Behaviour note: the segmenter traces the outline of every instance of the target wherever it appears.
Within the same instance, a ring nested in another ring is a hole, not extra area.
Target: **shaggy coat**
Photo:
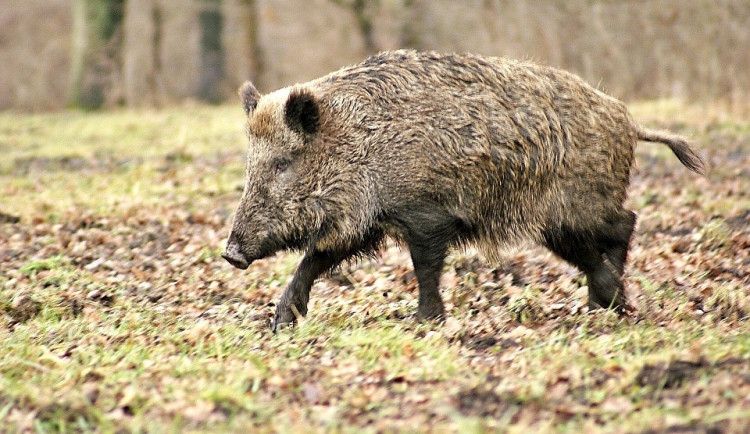
[[[622,309],[626,306],[621,278],[636,215],[623,208],[637,140],[666,143],[687,167],[702,174],[706,168],[700,156],[680,137],[664,132],[644,129],[632,120],[625,105],[567,72],[540,65],[501,58],[400,50],[381,54],[308,83],[285,88],[263,96],[248,82],[239,91],[248,119],[247,183],[236,214],[224,258],[239,268],[282,249],[302,249],[306,254],[277,308],[273,329],[306,313],[309,290],[316,278],[350,257],[375,251],[388,236],[408,245],[420,286],[418,316],[430,319],[444,314],[438,284],[445,256],[451,246],[475,245],[491,260],[504,248],[528,242],[543,245],[587,273],[590,305]]]

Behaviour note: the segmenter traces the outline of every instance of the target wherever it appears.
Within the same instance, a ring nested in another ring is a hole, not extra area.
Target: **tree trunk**
[[[359,30],[363,38],[367,55],[375,54],[378,50],[374,37],[372,18],[368,13],[368,7],[369,3],[368,0],[354,0],[352,4],[352,9],[356,19]]]
[[[243,0],[243,5],[247,11],[246,21],[247,33],[246,49],[250,74],[250,78],[255,84],[256,88],[262,88],[262,78],[264,71],[264,61],[262,48],[260,40],[259,18],[256,0]]]
[[[224,78],[224,52],[221,39],[223,24],[223,18],[221,10],[221,0],[203,0],[199,18],[201,36],[200,41],[200,63],[198,96],[201,100],[211,103],[217,103],[222,101],[223,97],[222,91]]]
[[[123,0],[73,0],[73,35],[71,59],[70,79],[68,89],[68,106],[92,109],[100,108],[105,103],[107,87],[114,71],[119,67],[121,31],[123,18]]]
[[[343,0],[330,0],[339,7],[345,8],[350,10],[354,16],[357,28],[362,38],[365,50],[367,55],[373,54],[379,51],[378,45],[375,41],[372,19],[369,8],[377,6],[377,0],[353,0],[349,1]]]
[[[404,18],[402,22],[400,36],[400,45],[404,48],[422,49],[422,44],[420,36],[421,28],[421,16],[424,12],[422,2],[418,0],[404,0],[403,5],[403,10]]]
[[[161,61],[163,30],[161,6],[159,0],[128,0],[126,4],[126,17],[124,25],[125,30],[123,59],[123,83],[125,103],[129,106],[157,106],[161,104],[165,96],[161,84]]]

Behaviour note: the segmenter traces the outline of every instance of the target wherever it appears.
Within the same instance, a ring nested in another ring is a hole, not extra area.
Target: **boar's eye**
[[[278,175],[282,173],[287,169],[291,162],[287,159],[280,158],[278,159],[273,160],[272,164],[272,168],[275,175]]]

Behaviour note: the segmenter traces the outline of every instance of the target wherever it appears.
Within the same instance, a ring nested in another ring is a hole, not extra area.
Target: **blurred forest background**
[[[162,106],[190,99],[217,103],[233,97],[241,81],[252,79],[262,93],[321,75],[381,50],[408,47],[446,51],[465,51],[530,59],[571,70],[623,100],[673,98],[690,102],[719,102],[746,114],[750,95],[750,4],[748,0],[233,0],[0,0],[0,109],[48,110],[67,107]]]

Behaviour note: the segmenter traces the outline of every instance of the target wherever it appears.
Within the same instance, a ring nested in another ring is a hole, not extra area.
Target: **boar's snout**
[[[230,239],[227,245],[225,252],[221,256],[231,264],[235,267],[243,270],[248,268],[249,264],[247,259],[240,249],[239,244],[234,236],[230,236]]]

